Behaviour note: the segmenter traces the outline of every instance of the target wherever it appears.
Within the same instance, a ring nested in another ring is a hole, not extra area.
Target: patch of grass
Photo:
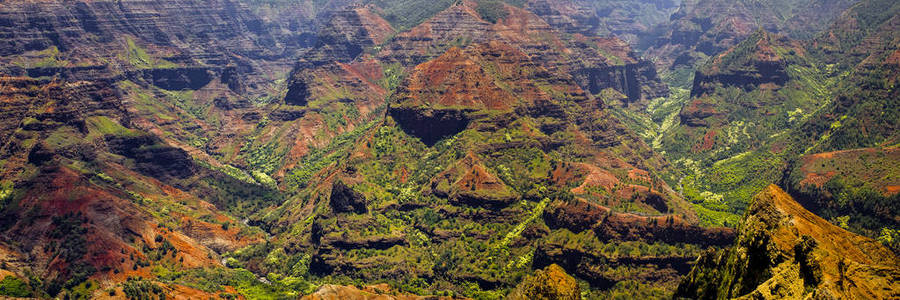
[[[126,48],[124,51],[123,59],[132,66],[139,69],[160,68],[170,68],[177,67],[177,65],[171,62],[161,59],[154,58],[149,55],[146,50],[141,47],[130,37],[126,37]]]
[[[116,121],[104,116],[92,116],[85,119],[89,130],[88,138],[91,139],[105,135],[128,136],[137,136],[142,134],[142,132],[124,127]]]
[[[36,67],[40,68],[45,67],[62,67],[66,66],[70,63],[63,59],[61,59],[59,55],[60,53],[59,49],[55,45],[48,48],[37,53],[37,55],[43,57],[39,60],[31,65],[31,67]]]
[[[59,149],[77,144],[81,138],[81,134],[75,128],[68,126],[62,126],[53,131],[43,142],[54,149]]]

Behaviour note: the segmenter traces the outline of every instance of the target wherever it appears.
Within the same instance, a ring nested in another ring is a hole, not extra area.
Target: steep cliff
[[[691,90],[691,96],[695,97],[713,92],[715,84],[719,84],[726,87],[733,86],[739,87],[746,91],[754,90],[765,84],[773,85],[775,89],[782,87],[789,79],[786,69],[789,64],[804,64],[802,54],[796,53],[803,50],[801,45],[782,36],[774,35],[764,31],[757,31],[739,44],[732,48],[718,55],[700,69],[694,77],[694,84]]]
[[[389,111],[398,124],[412,135],[419,137],[428,145],[432,145],[439,140],[457,133],[465,129],[470,121],[494,111],[498,113],[511,112],[522,101],[536,102],[550,100],[546,94],[541,94],[537,87],[530,82],[541,76],[541,70],[535,70],[536,66],[528,62],[525,54],[503,44],[496,42],[488,45],[467,48],[465,52],[458,48],[452,48],[442,56],[418,66],[396,92],[395,100],[391,103]]]
[[[895,254],[877,242],[848,232],[807,211],[777,186],[771,185],[757,195],[742,221],[739,234],[733,247],[715,252],[709,252],[700,257],[695,267],[679,286],[675,297],[714,299],[741,298],[766,299],[799,298],[896,298],[900,290],[897,280],[900,271]]]

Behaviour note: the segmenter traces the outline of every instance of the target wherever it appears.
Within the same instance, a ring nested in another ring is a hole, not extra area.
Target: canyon
[[[898,208],[898,72],[900,64],[900,5],[888,0],[834,1],[677,1],[493,0],[425,1],[411,0],[0,1],[0,297],[64,298],[399,299],[789,298],[793,297],[890,298],[897,297]]]

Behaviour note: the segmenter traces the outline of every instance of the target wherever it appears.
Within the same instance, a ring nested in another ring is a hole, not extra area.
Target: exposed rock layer
[[[777,186],[771,185],[755,197],[740,226],[741,230],[733,247],[703,255],[689,275],[680,284],[675,297],[714,298],[720,299],[742,297],[757,299],[803,298],[892,298],[900,295],[900,267],[896,255],[876,241],[850,233],[807,211]]]

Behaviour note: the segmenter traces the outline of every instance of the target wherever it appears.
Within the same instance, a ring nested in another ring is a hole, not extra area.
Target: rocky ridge
[[[704,298],[753,298],[770,299],[793,298],[889,298],[896,297],[900,288],[896,281],[899,271],[895,254],[877,242],[848,232],[807,211],[777,186],[772,185],[756,196],[741,224],[741,229],[734,246],[728,249],[704,254],[691,272],[680,284],[675,297]]]

